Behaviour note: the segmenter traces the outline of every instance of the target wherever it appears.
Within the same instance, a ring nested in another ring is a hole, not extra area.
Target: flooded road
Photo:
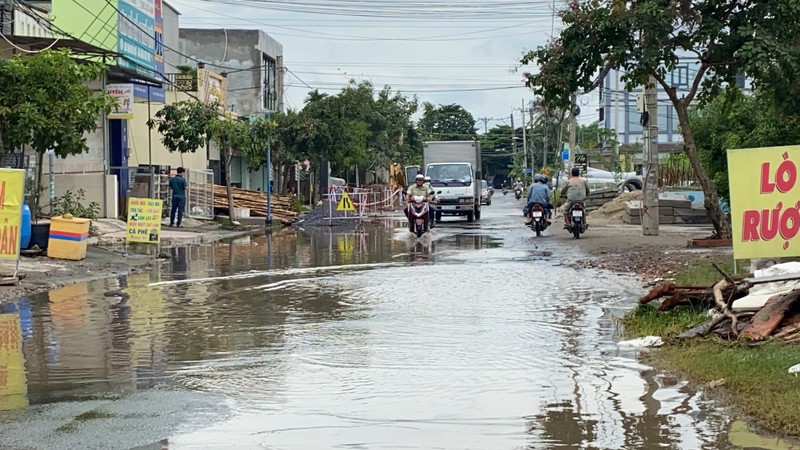
[[[728,416],[683,382],[637,363],[635,353],[615,346],[615,320],[641,291],[637,282],[622,276],[569,270],[562,263],[580,255],[562,239],[538,240],[519,224],[517,202],[498,194],[480,224],[445,223],[419,244],[400,228],[372,226],[367,234],[288,231],[202,247],[171,249],[171,258],[148,273],[68,287],[0,306],[0,374],[0,449],[98,449],[271,448],[282,449],[373,448],[459,449],[572,448],[622,449],[643,448],[732,448]]]

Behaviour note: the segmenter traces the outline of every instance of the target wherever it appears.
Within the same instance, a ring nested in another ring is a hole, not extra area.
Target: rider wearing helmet
[[[561,191],[561,197],[567,197],[567,202],[564,208],[565,229],[567,228],[570,221],[569,213],[571,212],[571,206],[573,202],[578,202],[583,203],[590,192],[590,189],[587,181],[580,177],[580,167],[573,167],[571,171],[572,177],[568,179]],[[587,225],[586,222],[584,217],[584,224]]]
[[[425,176],[421,173],[416,175],[414,184],[410,185],[407,190],[407,203],[409,204],[413,202],[415,196],[421,196],[428,199],[429,217],[433,215],[433,208],[431,203],[433,191],[431,187],[425,184]],[[413,233],[413,222],[410,217],[408,205],[404,210],[404,212],[409,219],[409,228]]]
[[[435,190],[431,186],[431,177],[426,175],[424,178],[424,185],[430,188],[429,209],[433,213],[429,214],[430,224],[431,230],[434,226],[435,220],[435,215],[436,209],[433,203],[435,196]]]
[[[528,192],[526,207],[522,210],[526,219],[526,223],[530,223],[531,219],[528,215],[528,213],[535,204],[539,204],[547,211],[549,217],[549,211],[548,207],[550,203],[549,200],[550,190],[546,183],[546,177],[544,177],[545,181],[543,184],[542,180],[543,176],[539,174],[534,174],[533,181]]]

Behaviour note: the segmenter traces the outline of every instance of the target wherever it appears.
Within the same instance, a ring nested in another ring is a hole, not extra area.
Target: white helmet
[[[424,178],[425,178],[423,174],[417,174],[415,178],[415,180],[424,180]]]

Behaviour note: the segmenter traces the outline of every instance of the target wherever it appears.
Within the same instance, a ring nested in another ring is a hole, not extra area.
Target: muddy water
[[[376,226],[368,235],[285,232],[197,248],[172,250],[171,258],[149,273],[64,288],[1,306],[3,330],[21,330],[21,339],[4,339],[0,354],[6,372],[0,380],[0,448],[298,448],[492,448],[730,448],[728,421],[718,408],[682,382],[638,364],[633,353],[620,351],[614,344],[615,318],[638,291],[638,285],[617,275],[576,273],[532,246],[507,225],[507,216],[488,216],[480,226],[448,226],[436,230],[435,238],[414,244],[403,232]]]

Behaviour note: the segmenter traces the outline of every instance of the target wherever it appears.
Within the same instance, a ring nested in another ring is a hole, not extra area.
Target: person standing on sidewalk
[[[183,167],[177,167],[177,175],[171,178],[169,184],[172,194],[172,203],[170,217],[170,223],[169,227],[173,227],[176,223],[176,212],[177,214],[177,227],[179,227],[180,229],[186,202],[186,189],[187,183],[183,175],[185,171]]]

